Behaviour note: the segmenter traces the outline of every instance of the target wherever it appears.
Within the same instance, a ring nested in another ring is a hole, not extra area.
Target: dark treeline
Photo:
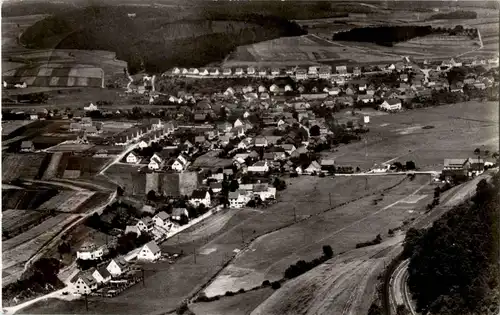
[[[431,20],[444,19],[476,19],[477,17],[477,13],[473,11],[451,11],[453,12],[444,13],[440,13],[432,15],[429,19]]]
[[[410,258],[409,271],[409,285],[412,293],[417,302],[417,311],[423,314],[484,314],[498,313],[493,309],[498,306],[495,302],[499,276],[498,266],[499,242],[499,200],[500,178],[497,173],[490,184],[484,179],[478,183],[475,195],[468,201],[454,208],[437,221],[427,230],[409,229],[405,240],[404,255]]]
[[[345,41],[369,42],[387,46],[391,46],[395,43],[409,40],[413,38],[429,35],[435,33],[442,33],[442,31],[435,30],[430,26],[383,26],[379,27],[369,27],[355,28],[348,31],[334,34],[332,40]]]

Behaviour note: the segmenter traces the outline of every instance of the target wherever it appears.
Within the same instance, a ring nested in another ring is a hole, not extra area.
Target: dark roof
[[[108,270],[107,270],[105,265],[102,266],[97,270],[102,277],[105,278],[111,277],[111,275]]]
[[[192,194],[192,198],[197,199],[204,199],[206,195],[207,191],[202,189],[196,189],[198,190],[194,190]]]

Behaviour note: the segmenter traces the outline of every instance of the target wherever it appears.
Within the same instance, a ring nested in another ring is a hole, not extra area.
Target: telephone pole
[[[87,313],[89,309],[88,308],[88,295],[87,294],[83,295],[85,296],[85,301],[86,311]]]
[[[145,273],[144,268],[141,267],[142,279],[143,287],[145,287]]]
[[[242,244],[244,244],[244,232],[242,228],[241,231]]]
[[[194,262],[196,265],[196,248],[193,248],[193,252]]]
[[[330,209],[332,207],[331,192],[329,192],[329,201]]]
[[[295,206],[293,207],[294,211],[294,222],[297,222],[296,211],[296,207]]]
[[[368,177],[365,177],[365,190],[368,190]]]

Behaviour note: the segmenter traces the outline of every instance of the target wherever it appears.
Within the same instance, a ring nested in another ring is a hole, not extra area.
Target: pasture
[[[18,178],[30,179],[34,179],[39,176],[40,170],[42,163],[45,158],[46,154],[42,153],[27,153],[23,154],[4,154],[2,158],[2,181],[8,182]]]
[[[313,205],[317,211],[309,212],[317,214],[308,219],[293,225],[259,237],[234,260],[216,279],[204,292],[209,296],[223,294],[227,291],[236,291],[241,288],[248,289],[259,285],[265,280],[274,281],[282,278],[284,270],[290,265],[299,260],[311,260],[320,256],[323,245],[331,245],[335,253],[344,252],[353,248],[356,243],[372,240],[378,234],[385,234],[389,228],[396,228],[413,215],[409,210],[425,206],[428,196],[415,203],[409,203],[404,200],[409,194],[419,192],[427,186],[430,180],[430,176],[418,176],[413,182],[406,179],[402,182],[400,177],[385,176],[371,179],[372,181],[367,190],[357,187],[358,193],[349,193],[339,189],[338,194],[345,194],[356,200],[324,212],[323,203],[328,203],[328,195],[314,193],[315,189],[308,191],[312,196],[316,196],[315,201],[310,200],[308,204]],[[340,186],[326,186],[325,191],[335,192]],[[289,197],[290,202],[298,204],[297,208],[306,208],[299,205],[297,198]],[[350,179],[354,181],[365,182],[364,178]],[[348,190],[358,185],[344,185]],[[379,195],[382,187],[387,188],[383,191],[384,196]],[[380,191],[374,195],[369,194],[371,186],[371,192]],[[389,181],[393,183],[390,187]]]
[[[195,168],[204,168],[215,169],[229,167],[232,165],[232,159],[223,159],[218,157],[219,152],[218,150],[214,150],[206,153],[196,158],[196,160],[192,163],[192,167]]]
[[[1,125],[2,129],[2,136],[4,136],[8,135],[16,130],[33,122],[34,121],[28,120],[16,120],[14,121],[2,121]]]
[[[81,206],[85,202],[90,198],[96,193],[88,191],[61,191],[55,196],[41,205],[39,209],[53,210],[70,213],[73,212]]]
[[[444,158],[462,158],[473,157],[475,148],[479,148],[483,151],[488,150],[492,153],[498,150],[498,104],[491,102],[472,102],[447,105],[432,108],[418,109],[392,114],[372,116],[369,124],[370,132],[363,136],[366,140],[366,146],[363,138],[358,142],[336,148],[336,152],[322,152],[323,156],[335,159],[336,163],[342,165],[358,166],[362,169],[367,170],[377,164],[399,161],[403,163],[410,160],[414,161],[418,169],[442,171],[443,162]],[[422,129],[428,125],[435,126],[431,129]],[[345,112],[346,117],[351,114],[349,112]],[[482,158],[489,158],[483,155]]]

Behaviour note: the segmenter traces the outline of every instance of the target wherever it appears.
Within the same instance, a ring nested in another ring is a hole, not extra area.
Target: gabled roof
[[[202,189],[196,189],[198,190],[194,190],[191,197],[193,199],[204,199],[206,197],[207,191]]]
[[[142,221],[146,226],[153,224],[152,218],[148,216],[147,216],[143,218],[138,221],[138,222]]]
[[[257,167],[261,166],[265,166],[266,165],[266,161],[259,161],[255,163],[251,166],[257,166]]]
[[[384,101],[386,102],[390,105],[394,105],[399,104],[402,102],[398,99],[388,99]]]
[[[314,161],[306,168],[312,168],[310,167],[317,169],[321,169],[321,167],[319,163],[315,161]]]
[[[149,248],[150,251],[154,254],[159,253],[157,252],[161,252],[161,250],[156,243],[157,242],[151,241],[144,245],[144,246]]]
[[[163,211],[160,212],[155,216],[164,221],[168,219],[169,219],[170,215],[167,213]]]
[[[465,159],[445,159],[444,162],[444,166],[462,166],[467,162],[470,160],[467,158]]]
[[[179,216],[186,213],[187,211],[187,209],[185,208],[174,208],[172,211],[172,216]]]
[[[111,275],[108,270],[107,270],[105,265],[101,266],[98,270],[97,268],[97,271],[101,276],[102,277],[105,279],[109,277],[111,277]]]
[[[240,194],[238,190],[237,191],[231,192],[228,193],[228,199],[238,199],[238,198]]]
[[[253,191],[256,192],[267,192],[269,187],[267,183],[262,183],[258,184],[255,184],[253,188]]]
[[[210,184],[210,188],[215,189],[222,189],[222,183],[216,182],[211,182]]]

